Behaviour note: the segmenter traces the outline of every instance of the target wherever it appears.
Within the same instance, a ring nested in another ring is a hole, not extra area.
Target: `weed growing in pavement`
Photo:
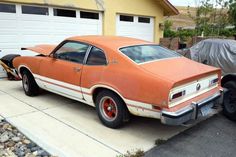
[[[127,153],[126,154],[117,156],[118,157],[144,157],[145,154],[143,150],[139,149],[138,149],[134,151],[127,151]]]
[[[168,141],[163,139],[158,139],[155,141],[155,145],[159,146],[166,143]]]

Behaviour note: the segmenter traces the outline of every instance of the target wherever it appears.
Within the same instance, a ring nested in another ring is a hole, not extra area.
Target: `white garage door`
[[[94,12],[61,8],[42,6],[35,6],[15,4],[6,4],[0,3],[0,57],[8,53],[18,53],[21,47],[32,46],[38,44],[57,44],[67,37],[79,35],[102,35],[102,14],[98,12]]]
[[[154,18],[148,17],[137,16],[123,15],[117,15],[116,29],[116,34],[119,36],[131,37],[145,40],[150,41],[154,41]]]

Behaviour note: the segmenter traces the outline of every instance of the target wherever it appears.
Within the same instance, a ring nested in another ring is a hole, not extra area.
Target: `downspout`
[[[105,11],[105,4],[104,0],[95,0],[95,2],[97,6],[98,10],[100,10],[100,8],[103,12],[104,13]],[[104,35],[104,30],[105,32],[104,25],[104,16],[103,14],[103,18],[101,19],[103,19],[102,24],[103,22],[102,27],[102,35]]]
[[[104,2],[104,0],[95,0],[96,4],[98,9],[102,9],[102,11],[105,11]]]

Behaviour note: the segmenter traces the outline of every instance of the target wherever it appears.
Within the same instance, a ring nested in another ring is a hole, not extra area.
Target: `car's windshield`
[[[182,56],[175,52],[162,47],[157,45],[136,45],[138,46],[133,46],[122,48],[121,47],[120,51],[134,61],[134,62],[139,63],[143,63],[151,61],[159,60],[164,59],[178,57]]]

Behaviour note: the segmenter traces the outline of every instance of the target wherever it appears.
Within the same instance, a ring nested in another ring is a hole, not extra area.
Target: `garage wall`
[[[159,23],[162,23],[164,20],[164,11],[162,6],[160,5],[158,0],[103,0],[104,2],[104,6],[105,10],[104,13],[104,17],[103,34],[106,35],[116,35],[116,16],[121,13],[124,14],[128,14],[132,15],[143,16],[154,17],[154,41],[158,43],[159,43],[159,39],[163,37],[163,33],[164,32],[159,29]],[[8,2],[13,2],[24,3],[49,5],[75,8],[79,8],[93,10],[103,10],[102,6],[97,5],[95,0],[65,0],[67,1],[61,0],[4,0]]]
[[[164,20],[164,12],[163,8],[159,5],[157,0],[122,0],[116,1],[118,0],[105,0],[106,13],[105,11],[104,16],[105,21],[109,21],[108,23],[104,22],[104,33],[107,35],[112,35],[116,33],[116,18],[117,14],[121,14],[136,15],[141,16],[154,17],[154,41],[158,43],[159,43],[160,38],[164,37],[163,36],[163,32],[159,28],[159,23],[162,23]],[[114,25],[109,24],[114,22]]]

